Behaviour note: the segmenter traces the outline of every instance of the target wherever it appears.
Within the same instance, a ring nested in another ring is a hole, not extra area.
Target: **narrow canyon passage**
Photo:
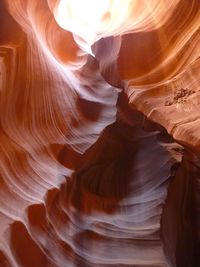
[[[0,267],[191,267],[200,267],[200,86],[200,34],[200,0],[194,0],[63,0],[1,0],[0,6]]]

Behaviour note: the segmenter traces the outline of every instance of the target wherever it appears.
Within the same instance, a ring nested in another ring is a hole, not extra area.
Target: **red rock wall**
[[[200,267],[200,197],[200,112],[199,75],[200,37],[199,33],[200,17],[200,0],[111,0],[67,0],[6,0],[0,2],[0,202],[0,267],[107,267],[111,266],[130,267]]]

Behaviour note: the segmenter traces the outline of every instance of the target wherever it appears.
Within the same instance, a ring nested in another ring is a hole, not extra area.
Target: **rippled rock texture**
[[[200,0],[25,0],[0,0],[0,209],[0,267],[196,267],[200,267],[200,44]]]

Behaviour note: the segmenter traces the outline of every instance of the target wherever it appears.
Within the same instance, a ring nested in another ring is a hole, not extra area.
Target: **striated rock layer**
[[[200,81],[200,0],[194,0],[40,0],[1,0],[0,5],[0,206],[0,267],[184,267],[200,267],[200,95],[199,91]]]

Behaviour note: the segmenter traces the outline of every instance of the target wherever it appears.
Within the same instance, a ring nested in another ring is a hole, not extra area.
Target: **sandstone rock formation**
[[[196,267],[200,267],[200,79],[200,0],[9,0],[1,0],[0,5],[0,206],[0,267]]]

